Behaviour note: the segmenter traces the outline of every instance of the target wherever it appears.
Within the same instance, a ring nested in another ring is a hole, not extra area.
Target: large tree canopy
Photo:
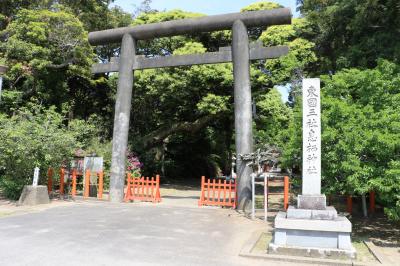
[[[23,104],[32,97],[38,98],[47,105],[53,104],[60,107],[71,99],[69,82],[73,82],[77,86],[81,86],[90,79],[89,69],[94,57],[92,49],[86,40],[87,34],[80,21],[71,14],[62,11],[34,10],[22,9],[8,26],[6,30],[8,37],[6,42],[1,44],[1,49],[7,62],[11,67],[7,74],[8,87],[4,94],[4,100],[8,101],[14,109],[13,103]]]
[[[313,39],[316,44],[321,68],[318,72],[325,71],[333,71],[347,67],[375,67],[377,58],[383,58],[397,62],[400,57],[400,36],[398,30],[400,27],[400,2],[396,0],[370,1],[348,0],[298,0],[301,12],[313,26]]]
[[[396,219],[400,218],[399,200],[397,196],[400,192],[398,186],[399,178],[393,174],[398,172],[400,149],[400,109],[398,103],[400,99],[400,70],[398,66],[387,61],[380,60],[377,67],[371,70],[345,69],[332,76],[323,76],[322,99],[322,161],[323,189],[328,194],[340,193],[354,195],[361,195],[373,190],[378,191],[382,200],[389,206],[386,211],[389,216]],[[301,150],[301,131],[295,130],[301,128],[301,111],[300,107],[295,107],[295,118],[290,127],[291,139],[284,151],[286,164],[300,166]]]

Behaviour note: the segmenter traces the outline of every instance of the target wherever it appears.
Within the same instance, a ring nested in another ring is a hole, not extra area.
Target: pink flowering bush
[[[138,156],[133,152],[128,152],[127,157],[127,171],[132,174],[133,177],[140,177],[141,175],[141,169],[143,166],[143,165],[140,161]]]

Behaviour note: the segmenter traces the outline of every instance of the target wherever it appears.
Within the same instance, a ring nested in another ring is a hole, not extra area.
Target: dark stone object
[[[97,198],[97,187],[96,185],[92,185],[92,183],[89,187],[89,197],[93,197]]]

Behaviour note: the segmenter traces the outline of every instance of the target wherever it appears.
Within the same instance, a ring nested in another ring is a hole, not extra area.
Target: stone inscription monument
[[[121,50],[120,57],[111,59],[109,63],[93,65],[92,73],[119,72],[118,88],[116,98],[113,139],[111,174],[110,185],[110,201],[121,202],[123,197],[125,174],[125,165],[130,117],[132,90],[134,79],[134,70],[169,67],[233,62],[234,88],[235,127],[235,138],[236,154],[241,155],[253,153],[252,114],[251,89],[250,78],[250,60],[255,60],[275,58],[287,54],[288,50],[287,46],[263,47],[259,44],[250,44],[248,37],[248,27],[263,27],[272,25],[291,24],[291,9],[284,8],[270,10],[244,12],[178,20],[93,32],[89,33],[89,42],[93,45],[101,45],[113,43],[121,43]],[[156,38],[215,31],[220,30],[232,30],[232,47],[222,47],[216,52],[210,52],[202,54],[161,56],[145,57],[137,54],[137,41]],[[238,205],[241,210],[251,206],[251,176],[252,170],[248,165],[247,161],[241,160],[241,156],[237,156]]]
[[[274,236],[272,241],[269,245],[269,253],[276,253],[294,255],[301,255],[317,257],[339,257],[343,256],[347,257],[354,258],[356,254],[355,250],[352,246],[350,236],[352,229],[350,221],[345,217],[339,216],[335,208],[330,206],[326,206],[326,196],[321,194],[321,148],[320,83],[320,79],[304,79],[302,88],[303,102],[303,154],[302,177],[302,195],[298,195],[297,206],[289,206],[287,212],[279,212],[275,219],[274,232]]]
[[[302,195],[299,195],[298,200],[298,209],[320,209],[322,210],[326,208],[326,200],[325,195],[321,195],[321,119],[320,114],[321,110],[320,103],[320,79],[304,79],[302,91],[303,99],[302,103],[303,109],[303,114],[302,125],[303,131],[302,164]]]
[[[46,204],[50,202],[48,194],[47,186],[38,185],[39,179],[39,168],[35,167],[34,171],[34,175],[32,185],[25,185],[19,199],[18,205],[31,205]]]
[[[32,184],[32,186],[38,186],[39,176],[39,170],[41,170],[37,167],[35,167],[34,170],[34,176]]]
[[[303,177],[302,190],[303,194],[308,195],[316,195],[320,194],[321,188],[321,145],[320,100],[320,85],[318,79],[305,79],[303,86],[303,121],[302,125],[303,131],[303,149],[302,172],[304,173]]]

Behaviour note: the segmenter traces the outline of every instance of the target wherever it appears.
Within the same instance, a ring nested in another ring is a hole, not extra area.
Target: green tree
[[[19,97],[15,99],[9,99],[13,103],[23,104],[32,97],[36,97],[48,105],[55,105],[59,108],[71,98],[69,84],[75,82],[75,86],[81,86],[86,83],[90,83],[90,75],[89,68],[93,61],[94,55],[90,46],[87,41],[87,35],[80,21],[70,14],[62,11],[56,12],[44,10],[31,10],[23,9],[18,14],[17,18],[11,22],[7,28],[8,37],[7,42],[0,44],[10,68],[6,77],[8,81],[6,85],[5,97]],[[17,106],[8,106],[14,108]]]
[[[257,115],[255,119],[256,128],[255,133],[255,143],[257,148],[263,148],[266,146],[274,146],[282,148],[286,139],[289,138],[286,135],[290,120],[292,119],[292,109],[282,102],[281,95],[278,90],[275,88],[265,94],[261,94],[255,99],[257,108]]]
[[[399,66],[384,60],[380,60],[377,67],[371,70],[345,69],[331,76],[323,76],[322,101],[322,168],[323,188],[326,194],[336,193],[361,195],[373,190],[377,191],[380,199],[386,207],[385,212],[393,219],[398,219],[400,213],[398,196],[400,192],[395,184],[398,178],[394,175],[399,171],[400,139],[400,115],[398,103],[400,99],[400,77]],[[301,132],[301,112],[299,104],[295,108],[295,120],[291,126],[291,140],[285,148],[284,158],[287,166],[296,165],[300,168],[301,150],[301,134],[296,132]]]
[[[311,31],[309,22],[303,18],[293,20],[291,25],[280,25],[268,27],[268,29],[261,34],[260,39],[266,46],[288,45],[289,49],[289,53],[283,57],[266,61],[263,67],[266,74],[262,73],[257,79],[257,82],[265,86],[272,87],[278,85],[290,84],[290,90],[289,101],[293,106],[293,102],[296,96],[299,92],[300,83],[302,78],[310,73],[314,73],[313,69],[315,64],[317,61],[317,57],[314,51],[315,44],[307,39]]]
[[[81,120],[76,120],[70,121],[69,126],[65,126],[63,115],[56,111],[54,107],[47,109],[35,104],[21,108],[14,113],[16,114],[8,118],[5,114],[0,114],[0,187],[5,195],[10,198],[17,199],[22,191],[23,186],[32,182],[33,169],[38,166],[41,171],[41,175],[40,184],[46,183],[46,174],[49,167],[57,168],[68,163],[69,159],[73,156],[75,150],[79,148],[85,148],[96,133],[95,127]]]
[[[319,56],[319,61],[320,69],[314,69],[320,73],[328,73],[328,71],[335,71],[342,68],[355,67],[359,66],[371,68],[375,66],[377,58],[383,58],[397,62],[400,57],[400,37],[398,33],[400,26],[400,4],[398,0],[375,1],[341,0],[298,0],[301,12],[313,26],[313,34],[312,38],[316,44],[316,49]]]

